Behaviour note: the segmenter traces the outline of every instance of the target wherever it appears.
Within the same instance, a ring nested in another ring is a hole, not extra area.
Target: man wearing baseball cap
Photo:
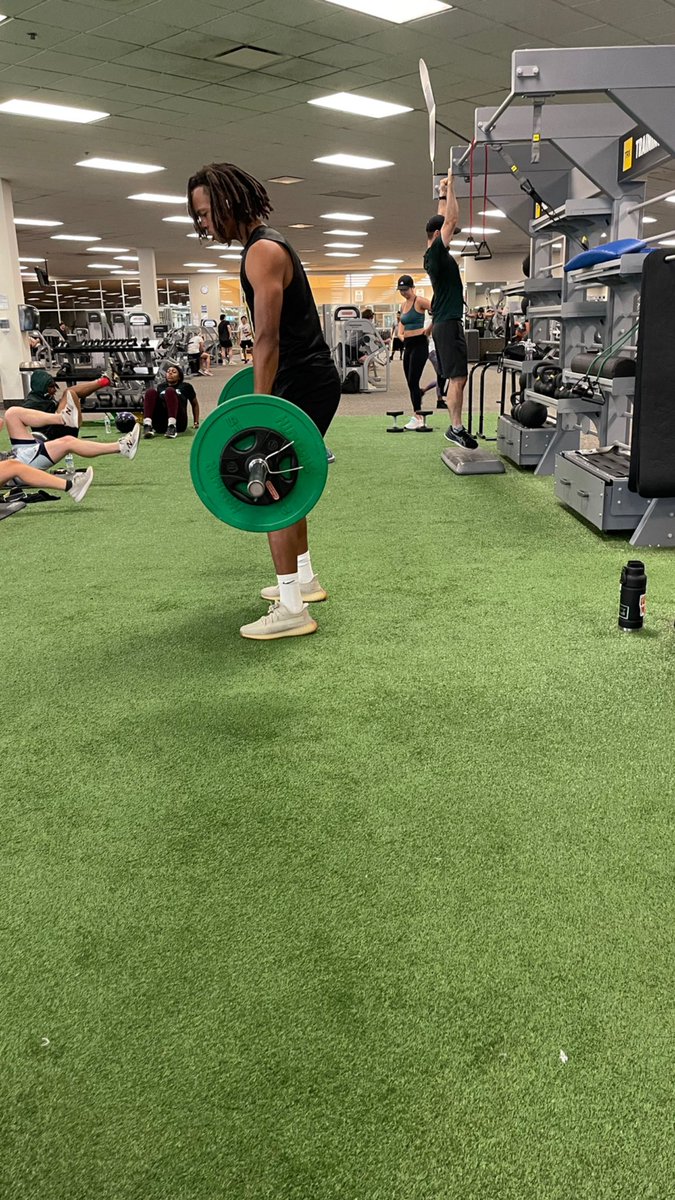
[[[433,324],[432,335],[441,373],[449,382],[446,402],[452,421],[445,435],[447,440],[468,449],[477,449],[478,443],[465,429],[462,420],[463,397],[468,375],[466,344],[463,327],[463,286],[457,263],[448,250],[459,218],[459,206],[455,195],[452,175],[449,171],[447,179],[440,181],[438,213],[426,223],[427,249],[424,258],[424,267],[428,274],[434,290],[432,305]]]

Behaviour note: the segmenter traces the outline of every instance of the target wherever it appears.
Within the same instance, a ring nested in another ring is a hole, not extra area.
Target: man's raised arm
[[[459,207],[454,188],[454,179],[450,168],[447,178],[442,180],[439,186],[439,192],[438,213],[444,217],[444,222],[439,235],[447,248],[459,223]]]

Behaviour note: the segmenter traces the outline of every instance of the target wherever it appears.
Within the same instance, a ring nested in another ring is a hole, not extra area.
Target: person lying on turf
[[[74,407],[70,409],[72,419],[69,423],[67,432],[77,435],[82,419],[81,401],[101,389],[110,386],[111,380],[105,375],[96,380],[69,385],[59,400],[56,395],[59,384],[49,372],[43,369],[37,369],[31,375],[29,392],[21,407],[44,413],[58,414],[62,412],[70,395]],[[63,437],[64,431],[61,422],[56,422],[52,425],[48,425],[41,430],[41,434],[49,441]]]
[[[242,243],[241,282],[255,335],[254,368],[254,394],[282,397],[303,409],[324,437],[340,402],[340,380],[322,332],[315,302],[300,259],[283,235],[268,227],[265,220],[271,211],[270,197],[260,182],[232,163],[213,163],[201,169],[187,184],[188,209],[199,237],[229,244],[235,239]],[[266,616],[240,628],[241,636],[259,641],[314,633],[317,627],[304,602],[326,600],[326,593],[313,573],[308,547],[306,518],[291,525],[267,534],[277,577],[277,586],[263,589],[262,597],[273,602]]]
[[[140,427],[137,423],[132,432],[112,443],[104,444],[92,443],[67,433],[67,428],[75,426],[79,416],[75,400],[67,395],[64,407],[56,414],[40,412],[13,405],[6,411],[4,420],[10,440],[14,459],[22,463],[48,471],[68,454],[76,454],[87,459],[109,454],[119,454],[131,460],[135,457],[140,436]],[[64,435],[48,442],[42,437],[35,437],[32,430],[48,427],[55,420],[64,427]]]
[[[200,414],[199,405],[194,388],[191,383],[184,381],[184,374],[180,367],[173,364],[166,368],[165,382],[158,381],[158,387],[149,388],[145,393],[144,402],[143,438],[153,438],[157,431],[162,432],[162,426],[166,428],[164,436],[168,438],[176,438],[178,433],[183,433],[187,428],[188,422],[187,403],[191,406],[195,430],[199,425]],[[168,423],[164,418],[168,413]]]
[[[43,470],[25,464],[14,459],[8,459],[0,463],[0,488],[13,485],[17,482],[29,487],[42,488],[67,492],[71,499],[76,502],[80,502],[84,497],[93,479],[93,468],[89,467],[85,471],[78,473],[71,481],[63,476],[55,476]]]

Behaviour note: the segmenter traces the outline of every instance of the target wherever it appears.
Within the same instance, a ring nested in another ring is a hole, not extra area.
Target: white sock
[[[168,419],[168,425],[171,426],[175,426],[176,424],[176,418],[170,417]]]
[[[298,572],[282,574],[277,576],[280,594],[280,602],[290,613],[300,613],[303,608]]]
[[[299,581],[301,585],[310,583],[314,576],[311,561],[309,549],[307,552],[298,556],[298,567]]]
[[[152,425],[152,421],[149,417],[145,417],[143,421],[144,426],[150,426]]]

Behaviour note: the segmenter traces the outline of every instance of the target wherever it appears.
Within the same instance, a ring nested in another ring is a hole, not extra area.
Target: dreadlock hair
[[[212,163],[204,167],[189,179],[187,187],[187,198],[188,210],[201,240],[208,236],[199,223],[192,199],[192,193],[195,188],[204,187],[210,195],[212,222],[218,240],[224,242],[229,240],[225,231],[225,220],[231,216],[240,228],[260,219],[264,221],[273,209],[267,192],[261,183],[242,169],[231,163]]]

